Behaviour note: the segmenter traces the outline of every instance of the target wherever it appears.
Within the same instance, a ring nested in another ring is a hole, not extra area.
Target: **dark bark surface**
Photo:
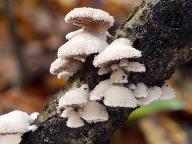
[[[129,81],[133,83],[143,82],[150,86],[157,85],[162,85],[166,79],[170,78],[178,67],[192,60],[192,17],[192,0],[147,0],[147,2],[143,2],[134,12],[122,25],[117,31],[113,39],[116,39],[120,37],[125,37],[130,39],[133,41],[134,47],[142,51],[142,58],[136,60],[146,65],[147,70],[145,74],[131,74]],[[101,76],[97,76],[97,69],[92,66],[93,56],[90,56],[86,61],[82,70],[75,75],[68,83],[65,89],[54,97],[44,109],[35,123],[39,128],[34,132],[29,132],[24,134],[22,139],[21,144],[85,144],[89,143],[102,144],[106,144],[110,143],[113,132],[125,122],[128,116],[133,109],[125,108],[107,108],[110,118],[107,122],[92,124],[86,124],[83,128],[73,129],[66,127],[66,119],[59,116],[59,112],[56,110],[58,98],[71,88],[79,86],[83,83],[87,83],[92,90],[100,81],[109,77],[109,75]]]

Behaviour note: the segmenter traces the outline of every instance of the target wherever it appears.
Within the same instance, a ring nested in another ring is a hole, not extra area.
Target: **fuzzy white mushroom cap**
[[[160,87],[154,86],[155,87],[151,87],[148,89],[148,93],[147,97],[143,98],[138,98],[137,101],[138,99],[138,104],[139,106],[143,106],[148,105],[157,100],[159,100],[160,96],[161,96],[162,92]]]
[[[87,84],[83,84],[80,88],[76,88],[69,91],[65,93],[65,95],[60,98],[59,101],[59,106],[60,108],[63,107],[74,105],[82,105],[87,103],[88,99],[88,91],[89,89]]]
[[[27,113],[20,111],[16,110],[11,112],[7,114],[5,114],[0,116],[0,134],[9,134],[24,133],[30,130],[28,129],[33,120],[30,117]]]
[[[70,112],[75,110],[71,107],[66,107],[64,111],[62,112],[61,117],[66,118],[67,118]]]
[[[98,75],[103,75],[109,73],[111,70],[112,69],[108,66],[104,67],[99,68]]]
[[[145,72],[146,70],[145,66],[144,65],[139,63],[140,62],[129,62],[127,66],[122,68],[128,72],[132,71],[133,72]]]
[[[89,101],[86,105],[84,109],[82,114],[82,118],[88,122],[89,123],[93,123],[107,121],[108,119],[108,114],[106,109],[105,106],[104,106],[101,104],[95,101]]]
[[[78,60],[69,59],[65,58],[64,59],[60,58],[56,59],[51,65],[50,69],[50,73],[54,75],[57,75],[62,72],[65,71],[69,72],[72,76],[73,73],[76,73],[82,66],[82,62],[81,62]]]
[[[147,86],[143,83],[138,83],[136,86],[136,87],[133,93],[136,98],[147,97],[148,95],[148,90]]]
[[[104,96],[105,91],[111,87],[112,85],[110,81],[111,80],[104,80],[106,81],[101,81],[94,89],[90,94],[90,100],[102,100],[102,99]]]
[[[128,107],[133,108],[137,107],[137,101],[135,97],[134,97],[132,93],[128,88],[117,86],[112,86],[111,88],[107,89],[106,93],[105,91],[104,103],[106,106],[115,107]]]
[[[82,27],[89,31],[97,31],[101,32],[105,31],[110,27],[113,25],[114,21],[113,17],[108,14],[108,13],[104,11],[99,9],[91,8],[82,7],[80,8],[76,8],[71,11],[66,15],[65,20],[66,23],[71,23],[78,26]]]
[[[39,114],[38,112],[33,112],[30,116],[32,120],[38,119],[37,118]]]
[[[83,28],[69,33],[66,35],[66,39],[70,40],[71,39],[77,35],[84,32],[84,29]]]
[[[163,85],[161,88],[162,92],[160,99],[163,100],[167,100],[175,98],[176,94],[174,90],[174,89],[167,85]]]
[[[58,49],[58,57],[61,58],[66,58],[66,57],[70,58],[74,56],[81,55],[89,55],[91,54],[100,52],[105,49],[108,45],[108,44],[103,37],[102,37],[97,34],[90,33],[88,32],[83,32],[85,33],[81,33],[76,36],[69,41],[67,42]]]
[[[95,57],[93,63],[95,67],[101,67],[102,65],[106,65],[108,63],[112,61],[114,61],[127,58],[137,58],[142,56],[140,51],[134,48],[133,48],[131,43],[128,39],[124,38],[119,38],[114,41],[104,50],[98,55]]]
[[[113,83],[117,83],[115,84],[122,83],[126,83],[129,81],[127,80],[128,78],[127,74],[124,73],[123,70],[119,69],[114,71],[113,72],[110,77],[110,82]]]
[[[80,116],[78,112],[72,111],[68,114],[67,126],[71,128],[76,128],[84,126],[84,123]]]

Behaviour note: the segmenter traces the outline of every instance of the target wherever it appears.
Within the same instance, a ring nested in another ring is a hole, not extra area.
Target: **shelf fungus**
[[[103,32],[110,28],[113,25],[114,21],[113,17],[111,16],[106,12],[102,10],[93,8],[82,7],[80,8],[76,8],[71,11],[66,15],[65,20],[66,23],[71,23],[78,26],[83,28],[87,31],[93,31],[93,30],[97,32]]]
[[[89,123],[93,123],[107,121],[108,119],[108,114],[106,109],[105,106],[104,106],[101,104],[95,101],[89,101],[85,107],[82,113],[82,118],[88,122]]]

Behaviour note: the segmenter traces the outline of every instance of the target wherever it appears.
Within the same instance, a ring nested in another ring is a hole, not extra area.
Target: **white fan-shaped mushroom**
[[[134,98],[132,92],[128,89],[124,87],[117,86],[113,86],[110,88],[105,92],[104,103],[106,106],[115,107],[126,107],[135,108],[137,105],[137,101],[135,97]]]
[[[147,97],[148,95],[148,90],[147,86],[143,83],[138,83],[136,86],[135,90],[134,90],[133,94],[136,98]]]
[[[82,7],[83,8],[76,8],[71,11],[66,15],[65,20],[66,23],[71,23],[78,26],[82,27],[89,31],[94,31],[103,32],[107,30],[107,29],[113,25],[114,21],[113,17],[111,16],[106,12],[102,10],[98,9]]]
[[[122,83],[126,83],[129,81],[127,80],[128,78],[127,74],[124,73],[123,70],[119,69],[114,71],[113,72],[110,77],[111,84],[112,83],[117,83],[115,84]]]
[[[167,85],[164,85],[161,87],[162,93],[160,97],[161,100],[167,100],[175,98],[176,94],[174,90],[174,89]]]
[[[112,61],[114,61],[127,58],[136,58],[141,57],[141,51],[137,50],[138,49],[133,48],[131,43],[128,39],[124,38],[119,38],[114,41],[104,50],[98,55],[95,57],[93,63],[95,67],[101,67],[102,65],[106,65],[108,63]]]
[[[70,112],[75,110],[71,107],[66,107],[64,111],[62,112],[61,117],[66,118],[67,118]]]
[[[77,60],[70,59],[66,59],[59,58],[55,60],[51,65],[50,69],[50,73],[54,75],[57,75],[62,72],[65,71],[69,72],[71,74],[76,73],[82,66],[82,62],[81,62]]]
[[[59,99],[59,106],[60,108],[63,107],[74,105],[83,105],[87,103],[88,99],[88,86],[87,84],[83,84],[80,88],[76,88],[69,91],[65,93],[65,95]]]
[[[70,40],[71,39],[77,35],[84,32],[84,29],[83,28],[69,33],[66,35],[66,39]]]
[[[138,104],[139,106],[143,106],[148,105],[155,101],[159,99],[162,93],[162,92],[160,87],[154,86],[155,87],[151,87],[148,89],[148,93],[147,97],[143,98],[138,98],[137,101],[138,99]]]
[[[127,66],[122,68],[128,72],[132,71],[133,72],[145,72],[146,70],[145,66],[144,65],[139,63],[140,62],[129,62]]]
[[[58,57],[61,58],[70,58],[74,56],[83,55],[89,55],[91,54],[100,52],[105,49],[108,45],[108,43],[101,37],[96,34],[94,34],[87,32],[83,32],[85,33],[81,33],[76,36],[69,41],[67,42],[58,49]]]
[[[88,122],[89,123],[93,123],[107,121],[108,119],[108,114],[106,109],[105,106],[104,106],[101,104],[95,101],[89,101],[86,105],[84,109],[82,114],[82,118]]]
[[[102,99],[104,96],[104,92],[112,86],[110,82],[110,80],[104,80],[106,81],[101,81],[94,89],[90,94],[90,100],[102,100]]]
[[[76,128],[84,126],[84,123],[80,116],[78,112],[72,111],[68,114],[67,126],[71,128]]]
[[[30,117],[27,113],[20,111],[16,110],[14,111],[13,111],[7,114],[3,115],[0,116],[0,134],[16,134],[21,133],[21,134],[26,132],[30,130],[28,129],[33,120]]]

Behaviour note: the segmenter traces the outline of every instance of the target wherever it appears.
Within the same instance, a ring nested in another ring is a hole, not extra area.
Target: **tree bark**
[[[134,47],[142,51],[142,58],[136,60],[146,65],[147,72],[140,74],[132,73],[129,77],[129,82],[134,83],[143,82],[150,86],[156,85],[161,86],[166,79],[170,78],[177,68],[192,60],[192,17],[192,0],[147,0],[138,7],[135,10],[124,22],[117,30],[115,35],[111,41],[118,38],[123,37],[131,39],[133,42]],[[107,122],[92,124],[88,124],[86,123],[84,127],[76,129],[71,129],[66,126],[66,119],[62,118],[57,110],[58,99],[70,89],[78,86],[86,82],[91,90],[102,80],[109,78],[109,75],[99,76],[97,74],[98,69],[93,67],[92,62],[94,56],[92,54],[86,61],[82,70],[77,73],[68,83],[65,89],[56,95],[48,104],[35,122],[38,128],[35,132],[29,132],[24,134],[20,144],[88,144],[86,143],[94,144],[107,144],[111,142],[111,137],[115,130],[119,128],[126,121],[128,116],[133,110],[129,108],[107,108],[110,118]]]

